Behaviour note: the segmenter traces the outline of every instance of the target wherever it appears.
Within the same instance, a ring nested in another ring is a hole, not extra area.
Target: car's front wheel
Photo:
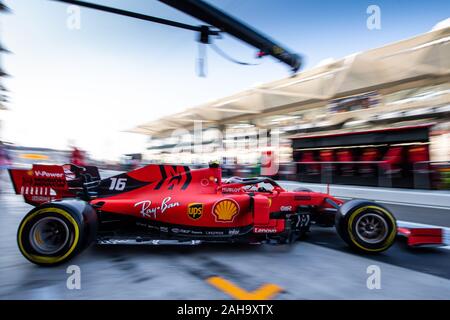
[[[388,249],[394,242],[397,232],[396,222],[395,218],[391,212],[379,204],[367,201],[356,200],[348,202],[341,206],[336,216],[336,228],[339,234],[346,243],[351,247],[359,251],[372,253],[381,252]]]

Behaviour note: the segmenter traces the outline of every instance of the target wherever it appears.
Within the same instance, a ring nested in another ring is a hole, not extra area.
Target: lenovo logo
[[[275,233],[277,232],[276,228],[263,228],[255,227],[253,231],[255,232],[253,233]]]

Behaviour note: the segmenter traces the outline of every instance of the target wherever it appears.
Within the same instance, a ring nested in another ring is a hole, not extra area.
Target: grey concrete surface
[[[252,291],[267,283],[277,284],[284,291],[273,298],[278,299],[450,299],[450,250],[432,248],[413,250],[400,243],[383,254],[365,256],[352,253],[338,237],[333,228],[314,230],[307,240],[290,245],[213,245],[185,246],[92,246],[76,258],[63,265],[52,268],[41,268],[30,263],[19,253],[16,242],[16,231],[21,218],[31,207],[23,203],[21,197],[13,195],[9,187],[3,181],[0,197],[0,299],[229,299],[228,295],[204,281],[211,276],[219,276],[248,291]],[[81,290],[69,290],[66,286],[68,275],[65,268],[74,264],[81,268]],[[367,289],[366,282],[368,277],[367,266],[378,265],[381,271],[381,289]]]
[[[446,227],[450,227],[450,209],[436,208],[431,208],[414,206],[410,206],[388,203],[381,203],[395,213],[397,219],[400,220],[409,221],[418,223],[436,225]]]

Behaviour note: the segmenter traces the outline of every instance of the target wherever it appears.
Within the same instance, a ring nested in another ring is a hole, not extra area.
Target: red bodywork
[[[188,227],[221,228],[231,228],[253,226],[253,233],[282,233],[285,229],[285,219],[271,219],[271,212],[294,212],[300,206],[310,206],[318,208],[318,211],[334,208],[326,199],[339,206],[343,202],[327,194],[306,191],[290,192],[276,185],[269,190],[254,190],[241,183],[222,184],[221,168],[208,168],[192,170],[185,166],[157,165],[148,165],[141,168],[98,181],[95,188],[96,196],[89,200],[90,204],[101,212],[131,216],[170,225],[180,225]],[[26,202],[35,206],[50,201],[79,195],[81,191],[80,185],[71,187],[69,182],[76,178],[73,173],[63,166],[33,165],[32,170],[10,170],[16,193],[22,193]]]
[[[223,184],[222,180],[221,169],[214,167],[191,170],[186,166],[158,165],[148,165],[138,169],[100,180],[97,169],[90,170],[70,165],[34,165],[31,170],[11,169],[10,174],[16,193],[23,195],[26,202],[35,206],[51,201],[66,198],[80,198],[89,202],[96,209],[100,222],[104,216],[109,215],[130,218],[134,221],[144,221],[146,225],[158,225],[177,233],[188,230],[190,235],[196,234],[191,230],[210,230],[207,235],[228,234],[244,229],[253,234],[281,234],[287,230],[285,214],[298,213],[299,208],[308,208],[308,216],[313,217],[318,225],[330,226],[334,225],[334,216],[329,214],[337,211],[344,202],[327,194],[309,191],[287,191],[271,179],[267,179],[271,188],[261,188],[261,184],[248,179],[236,179]],[[427,244],[439,245],[443,243],[441,229],[422,229],[398,228],[398,234],[408,237],[408,244],[413,246]]]
[[[57,199],[73,196],[73,193],[69,191],[67,180],[71,179],[72,174],[64,170],[64,166],[54,165],[33,165],[32,170],[16,169],[10,169],[9,172],[14,188],[16,194],[22,194],[26,202],[34,206]],[[66,178],[66,172],[68,176]]]
[[[443,230],[438,228],[408,228],[402,227],[398,229],[398,234],[403,236],[407,238],[407,244],[410,246],[433,245],[439,246],[444,244],[443,234]]]

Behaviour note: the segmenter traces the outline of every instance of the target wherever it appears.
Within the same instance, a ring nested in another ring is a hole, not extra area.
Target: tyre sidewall
[[[17,238],[19,249],[25,258],[31,262],[40,265],[51,266],[60,264],[68,260],[78,253],[79,251],[83,249],[84,239],[84,226],[79,216],[73,212],[68,208],[63,208],[59,206],[42,206],[34,209],[27,214],[20,223]],[[58,217],[66,224],[69,230],[69,242],[60,250],[56,253],[51,255],[43,255],[36,252],[32,247],[30,239],[30,231],[34,224],[45,217]]]
[[[372,202],[361,202],[353,208],[348,211],[345,215],[338,213],[336,217],[336,229],[343,240],[351,247],[359,251],[371,253],[381,252],[388,249],[394,242],[397,231],[396,222],[394,216],[387,209],[380,205]],[[383,218],[387,222],[388,231],[384,240],[378,243],[368,243],[359,237],[356,232],[356,224],[359,218],[368,213],[368,212],[375,213]]]

